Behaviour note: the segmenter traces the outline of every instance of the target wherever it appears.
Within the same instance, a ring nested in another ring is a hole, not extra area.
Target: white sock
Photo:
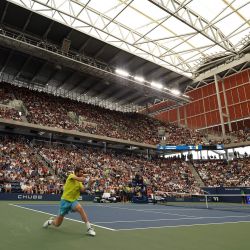
[[[91,226],[90,222],[86,222],[86,225],[87,229],[91,228]]]
[[[50,226],[53,222],[53,220],[49,220],[48,223]]]

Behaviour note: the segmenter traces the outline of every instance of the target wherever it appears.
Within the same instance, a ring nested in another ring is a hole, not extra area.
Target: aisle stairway
[[[188,162],[188,165],[191,171],[199,186],[199,187],[203,187],[205,186],[203,181],[202,180],[200,176],[192,164],[193,163]]]

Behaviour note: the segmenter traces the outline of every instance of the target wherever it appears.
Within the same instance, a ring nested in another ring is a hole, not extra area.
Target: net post
[[[208,195],[205,194],[205,195],[206,208],[208,209],[208,197],[207,199]]]

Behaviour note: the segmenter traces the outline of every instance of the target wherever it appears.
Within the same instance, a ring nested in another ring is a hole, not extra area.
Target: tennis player
[[[88,234],[95,237],[96,233],[92,227],[84,210],[78,201],[79,195],[80,197],[80,192],[84,192],[85,190],[83,183],[86,179],[84,176],[86,176],[84,173],[82,168],[78,167],[76,167],[74,171],[74,174],[70,174],[67,178],[66,182],[64,186],[64,190],[61,198],[59,214],[56,218],[51,217],[50,219],[46,221],[43,225],[44,228],[48,228],[51,225],[58,227],[62,224],[65,215],[69,213],[70,212],[78,212],[80,215],[82,219],[86,224],[87,230],[87,234]],[[92,180],[88,181],[91,182]]]

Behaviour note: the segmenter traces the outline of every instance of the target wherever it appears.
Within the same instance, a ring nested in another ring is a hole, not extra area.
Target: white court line
[[[111,206],[110,207],[103,205],[99,205],[100,207],[113,208],[125,210],[137,211],[141,212],[145,212],[148,213],[146,212],[161,214],[171,215],[182,216],[193,218],[196,218],[196,216],[187,215],[183,214],[170,213],[162,212],[155,211],[155,212],[150,210],[150,211],[146,209],[147,210],[143,209],[138,209],[126,208]]]
[[[9,205],[16,207],[17,207],[28,210],[39,213],[47,214],[50,215],[57,216],[57,215],[45,212],[42,211],[29,208],[18,205],[13,204],[9,203]],[[97,227],[113,231],[117,231],[114,229],[98,225],[91,223],[93,225],[96,227]],[[65,217],[65,219],[76,222],[86,224],[82,221],[81,221]]]
[[[156,227],[137,228],[125,229],[118,229],[115,231],[124,231],[141,230],[153,229],[170,228],[186,227],[199,226],[216,225],[230,224],[245,223],[250,223],[250,221],[239,221],[235,222],[229,222],[213,223],[199,224],[183,225],[164,226]]]
[[[146,211],[191,211],[195,210],[195,211],[199,210],[203,210],[205,211],[208,209],[204,210],[204,208],[184,208],[180,209],[176,208],[175,210],[175,208],[169,209],[165,208],[165,209],[163,208],[159,209],[155,208],[157,209],[143,209]]]
[[[109,230],[114,231],[120,231],[139,230],[153,229],[168,228],[188,227],[194,226],[198,226],[215,225],[238,223],[246,222],[249,223],[250,221],[239,221],[235,222],[231,222],[211,223],[200,224],[182,225],[165,226],[153,227],[140,228],[122,229],[114,229],[93,224],[94,226]],[[234,216],[214,217],[202,217],[188,218],[168,219],[159,219],[160,222],[160,220],[184,220],[199,219],[216,218],[241,217],[250,217],[250,215],[248,216]],[[24,207],[17,205],[13,204],[9,204],[9,205],[25,209],[40,213],[56,216],[56,215],[49,213],[33,209]],[[116,221],[121,223],[124,222],[130,222],[149,221],[158,221],[158,220],[135,220],[131,221]],[[65,216],[65,219],[73,221],[80,223],[85,223],[83,222],[78,220],[67,218]],[[94,222],[97,223],[115,223],[115,221],[113,222]],[[135,209],[131,209],[129,210],[133,210]]]
[[[59,203],[57,204],[42,204],[36,203],[32,204],[20,203],[21,204],[16,204],[18,205],[33,206],[58,206],[59,208]],[[84,207],[97,207],[97,205],[92,205],[80,204]],[[9,205],[11,205],[10,203]],[[14,205],[13,203],[12,205]]]
[[[188,217],[181,218],[177,218],[161,219],[145,220],[141,220],[125,221],[114,221],[102,222],[104,221],[94,222],[97,223],[103,223],[107,224],[116,223],[131,223],[142,222],[146,222],[163,221],[171,221],[188,220],[193,220],[210,219],[216,219],[233,218],[243,218],[250,217],[250,215],[245,215],[247,216],[228,216],[214,217],[203,217],[187,218]]]

